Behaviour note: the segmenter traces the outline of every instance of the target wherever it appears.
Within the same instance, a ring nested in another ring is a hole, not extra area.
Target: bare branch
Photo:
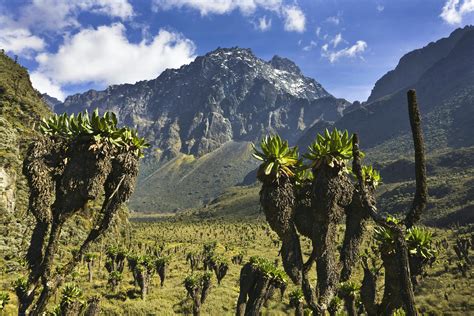
[[[409,90],[407,93],[409,116],[413,139],[415,152],[415,163],[416,185],[416,191],[412,206],[405,219],[405,224],[407,228],[411,227],[420,220],[421,214],[426,207],[428,194],[427,189],[427,179],[426,170],[425,153],[421,121],[415,90]]]

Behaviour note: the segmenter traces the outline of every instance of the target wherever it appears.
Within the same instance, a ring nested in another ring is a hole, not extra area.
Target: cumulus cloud
[[[10,52],[17,54],[22,54],[26,57],[29,57],[33,52],[37,51],[41,51],[45,48],[45,43],[43,39],[39,37],[34,35],[27,29],[20,26],[10,19],[4,17],[0,17],[0,48],[4,49],[5,51]]]
[[[87,11],[93,13],[107,16],[124,20],[130,19],[134,13],[132,5],[126,0],[70,0],[66,1],[62,0],[34,0],[22,8],[18,21],[21,24],[27,27],[49,31],[59,31],[71,27],[76,28],[81,26],[77,19],[80,12]]]
[[[216,14],[222,14],[229,13],[235,10],[240,10],[243,14],[247,15],[255,12],[258,7],[268,10],[272,10],[276,11],[282,6],[282,0],[247,0],[243,1],[239,0],[153,0],[152,5],[152,10],[156,12],[160,10],[168,10],[174,8],[181,8],[185,7],[197,10],[199,11],[201,15]]]
[[[266,31],[270,29],[271,27],[272,21],[269,17],[269,19],[266,18],[266,16],[264,16],[258,19],[258,23],[256,25],[257,29],[258,29],[261,31]]]
[[[124,25],[119,22],[109,26],[102,26],[95,29],[84,29],[73,36],[66,39],[56,53],[43,53],[38,55],[36,59],[39,65],[35,73],[33,82],[38,90],[59,98],[61,94],[56,87],[69,84],[94,83],[101,85],[128,83],[133,83],[139,80],[156,78],[165,68],[176,68],[193,60],[195,49],[193,42],[178,34],[163,29],[149,41],[144,40],[139,43],[132,43],[127,39]]]
[[[287,31],[303,32],[305,29],[305,25],[306,21],[305,16],[299,7],[295,6],[288,6],[283,8],[284,22],[284,29]]]
[[[126,0],[33,0],[30,3],[20,6],[19,14],[15,18],[4,15],[0,15],[0,47],[6,50],[17,54],[21,54],[25,57],[30,58],[33,52],[41,51],[46,47],[44,39],[38,36],[38,32],[49,31],[60,32],[67,28],[80,28],[81,26],[77,19],[80,12],[87,11],[93,13],[121,19],[124,20],[129,19],[134,15],[133,6]]]
[[[64,101],[65,97],[65,94],[60,85],[44,75],[40,73],[35,71],[30,74],[30,78],[33,86],[42,93],[46,93],[51,96],[56,98],[61,101]]]
[[[333,63],[342,58],[351,58],[360,57],[363,52],[367,49],[367,42],[360,40],[353,45],[340,50],[333,51],[329,50],[328,44],[323,45],[321,52],[322,56],[328,58],[331,63]]]
[[[284,29],[290,31],[303,32],[305,29],[305,24],[306,20],[303,11],[296,5],[285,5],[282,0],[152,0],[152,11],[157,12],[161,10],[166,10],[187,8],[199,11],[202,16],[213,14],[228,14],[235,10],[239,10],[242,14],[247,16],[255,13],[257,9],[261,9],[273,12],[284,20]],[[271,20],[267,20],[260,18],[256,27],[262,31],[268,29],[271,25]]]
[[[474,12],[474,0],[447,0],[445,4],[442,9],[440,16],[445,21],[450,24],[458,24],[462,23],[463,17],[465,15]]]

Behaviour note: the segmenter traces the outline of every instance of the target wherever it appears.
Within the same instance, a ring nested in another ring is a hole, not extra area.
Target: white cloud
[[[282,4],[282,0],[153,0],[152,5],[152,10],[156,12],[160,10],[169,10],[173,8],[181,8],[185,7],[197,10],[199,11],[201,15],[216,14],[222,14],[229,13],[235,10],[240,10],[243,14],[247,15],[255,12],[258,7],[268,10],[278,11]]]
[[[162,30],[149,41],[144,40],[139,43],[129,43],[125,33],[125,28],[120,22],[109,26],[102,26],[96,29],[84,29],[70,38],[66,38],[56,53],[43,53],[38,55],[36,59],[39,64],[37,69],[36,82],[43,87],[44,91],[38,86],[39,90],[57,97],[58,92],[53,89],[55,85],[75,84],[92,82],[101,85],[128,83],[133,83],[139,80],[152,79],[156,77],[167,68],[176,68],[193,60],[195,48],[193,42],[183,37],[179,34],[168,31]],[[50,86],[45,79],[49,79]]]
[[[445,4],[442,9],[440,16],[445,21],[450,24],[458,24],[462,23],[463,17],[466,14],[474,12],[474,0],[447,0]]]
[[[327,22],[335,25],[339,25],[340,23],[340,17],[338,16],[331,16],[327,18],[326,21]]]
[[[305,25],[306,21],[305,16],[299,7],[295,6],[288,6],[283,8],[283,13],[285,21],[284,22],[284,29],[287,31],[303,32],[305,29]]]
[[[213,14],[227,14],[235,10],[239,10],[242,14],[247,16],[255,13],[257,9],[260,9],[273,12],[284,20],[284,30],[289,31],[303,32],[305,29],[305,16],[301,8],[295,5],[284,5],[282,0],[152,0],[152,11],[157,12],[161,10],[181,9],[186,8],[199,11],[202,16]],[[263,31],[267,29],[271,26],[271,20],[266,20],[265,17],[259,19],[258,24],[252,23],[259,29]]]
[[[384,11],[384,6],[380,4],[379,3],[376,7],[377,11],[380,12]]]
[[[302,48],[304,52],[305,51],[310,51],[317,46],[317,43],[315,41],[311,40],[309,44],[310,45],[305,46]]]
[[[80,12],[86,11],[119,19],[124,20],[130,19],[134,14],[132,5],[126,0],[70,0],[66,1],[62,0],[33,0],[31,3],[22,8],[18,21],[21,24],[27,27],[49,31],[60,31],[69,27],[78,28],[80,25],[77,19]]]
[[[258,24],[256,25],[259,30],[262,31],[266,31],[270,29],[271,28],[272,20],[269,18],[268,20],[265,16],[258,19]]]
[[[37,72],[31,72],[30,77],[33,87],[42,93],[47,93],[47,94],[60,100],[60,101],[64,101],[65,97],[65,94],[61,88],[60,85],[54,82],[49,78],[42,74]]]
[[[29,57],[32,52],[37,51],[42,51],[45,46],[44,40],[39,37],[34,35],[27,29],[20,26],[13,21],[5,17],[0,16],[0,48],[6,51],[12,52],[16,54],[22,54],[26,57]]]
[[[353,45],[349,47],[336,51],[331,51],[328,49],[328,45],[326,43],[322,48],[321,53],[323,57],[327,57],[331,63],[333,63],[340,59],[345,57],[349,58],[353,58],[361,55],[367,48],[367,44],[365,41],[359,40]]]
[[[331,42],[332,43],[334,48],[335,48],[343,41],[342,34],[340,33],[338,33]]]
[[[319,38],[320,36],[321,31],[321,27],[317,27],[315,32],[317,37]]]

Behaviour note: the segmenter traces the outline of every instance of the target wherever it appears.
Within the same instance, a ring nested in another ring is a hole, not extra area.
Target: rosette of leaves
[[[407,230],[405,238],[410,256],[418,256],[424,259],[430,259],[435,257],[437,253],[436,250],[432,244],[432,232],[425,228],[417,226],[414,226]],[[386,253],[391,253],[395,250],[394,246],[395,242],[395,234],[389,229],[381,227],[376,227],[374,230],[374,237],[382,251]],[[389,216],[386,221],[397,224],[401,223],[398,219]]]
[[[119,285],[123,278],[122,273],[118,271],[113,271],[109,273],[108,280],[108,286],[109,284],[114,292],[115,292],[116,289],[118,285]]]
[[[342,304],[342,299],[337,296],[334,296],[330,302],[328,307],[328,311],[330,316],[335,316],[341,308]]]
[[[362,169],[362,177],[366,185],[374,189],[381,183],[382,179],[379,172],[371,166],[363,166]]]
[[[354,297],[358,294],[359,290],[359,286],[354,282],[350,281],[348,281],[340,284],[339,291],[341,294],[341,296],[347,296]]]
[[[27,296],[28,287],[28,283],[26,278],[22,277],[20,277],[13,282],[13,287],[16,294],[18,298],[23,298]]]
[[[304,295],[302,289],[298,288],[289,293],[289,303],[290,307],[297,309],[295,315],[303,315],[304,313],[303,309],[304,303]]]
[[[163,256],[156,259],[155,263],[155,267],[158,274],[160,278],[160,286],[162,287],[164,284],[166,278],[166,274],[168,266],[169,266],[170,258],[169,256]]]
[[[314,173],[310,170],[303,167],[302,167],[298,169],[295,174],[295,184],[300,187],[307,183],[312,183],[314,179]]]
[[[254,268],[260,272],[265,277],[269,279],[277,284],[282,287],[279,288],[285,288],[288,283],[288,277],[286,273],[282,270],[276,267],[274,263],[269,260],[268,259],[256,256],[250,257],[250,262]]]
[[[228,271],[229,267],[228,261],[223,257],[218,255],[214,255],[211,259],[211,268],[213,269],[219,284],[220,286],[221,281],[226,275]]]
[[[51,315],[80,315],[83,310],[85,306],[85,302],[82,299],[83,293],[81,289],[77,285],[73,283],[66,283],[62,291],[62,294],[60,304],[52,311]]]
[[[69,305],[72,303],[80,300],[83,294],[82,290],[75,284],[73,283],[69,283],[64,286],[64,288],[62,292],[61,305],[65,305],[63,306]]]
[[[106,261],[105,266],[108,272],[116,271],[123,272],[124,264],[127,257],[127,251],[117,246],[111,246],[107,248],[106,253],[107,258]]]
[[[356,298],[359,294],[360,288],[355,282],[349,281],[347,281],[340,284],[338,292],[338,296],[344,300],[344,304],[347,311],[349,315],[355,315],[357,314],[356,307]]]
[[[394,253],[396,249],[395,244],[395,233],[390,229],[383,227],[379,226],[374,228],[374,239],[378,244],[381,252],[383,253],[390,254]],[[387,221],[395,224],[399,224],[400,222],[396,217],[388,216],[386,220]]]
[[[260,146],[261,150],[259,150],[252,144],[254,150],[253,157],[262,162],[257,175],[260,180],[267,178],[270,178],[273,182],[283,176],[289,178],[294,177],[301,163],[298,157],[299,156],[297,147],[289,147],[288,142],[281,139],[279,135],[267,135],[261,141]]]
[[[132,254],[127,257],[129,263],[129,267],[132,272],[134,279],[135,284],[137,284],[140,288],[142,299],[145,299],[148,292],[149,287],[152,275],[155,269],[155,264],[154,260],[151,256],[145,255],[134,255]]]
[[[205,273],[193,274],[186,277],[183,283],[186,290],[193,301],[193,315],[195,316],[200,315],[200,307],[205,301],[209,293],[211,285],[211,280],[212,276],[210,272],[203,272]]]
[[[119,128],[116,115],[112,112],[106,112],[101,118],[97,108],[90,116],[87,110],[83,113],[79,113],[77,116],[73,114],[69,115],[65,113],[61,115],[55,114],[47,119],[43,119],[39,129],[45,136],[55,136],[70,139],[81,137],[92,137],[96,142],[99,147],[101,143],[107,142],[118,147],[125,147],[129,150],[133,151],[137,157],[143,157],[143,151],[150,146],[144,138],[139,137],[136,130],[125,127]]]
[[[5,292],[0,292],[0,311],[3,311],[8,303],[9,303],[10,299],[9,293]]]
[[[345,169],[346,164],[352,157],[352,140],[353,136],[349,136],[347,129],[343,133],[335,128],[331,133],[326,128],[324,135],[318,134],[315,141],[309,146],[309,152],[304,157],[312,161],[311,166],[313,170],[318,168],[323,165],[326,165],[332,168],[335,167]]]
[[[425,228],[417,226],[413,226],[413,227],[407,230],[406,240],[410,255],[415,255],[427,260],[434,258],[437,254],[436,250],[432,244],[432,232]]]

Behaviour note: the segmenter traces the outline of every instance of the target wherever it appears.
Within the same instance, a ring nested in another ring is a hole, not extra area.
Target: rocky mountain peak
[[[153,145],[153,153],[158,159],[175,157],[179,153],[201,156],[218,148],[228,141],[256,141],[268,132],[277,132],[288,139],[296,141],[303,130],[323,119],[333,121],[340,117],[343,109],[348,105],[347,101],[334,98],[316,80],[304,76],[296,65],[288,59],[276,56],[269,62],[259,58],[249,49],[233,48],[219,48],[195,59],[193,62],[178,69],[166,69],[157,79],[129,84],[111,86],[103,91],[90,91],[67,98],[63,104],[56,106],[56,112],[76,112],[97,107],[101,111],[114,111],[118,116],[121,123],[138,128]]]
[[[438,62],[449,55],[458,42],[463,38],[465,34],[470,33],[474,31],[474,26],[468,25],[463,28],[459,28],[453,31],[449,36],[430,43],[422,48],[414,50],[404,55],[400,60],[396,68],[388,72],[376,82],[368,99],[368,103],[373,102],[380,98],[411,87],[421,78],[423,74]]]
[[[301,70],[300,69],[294,62],[289,59],[275,55],[270,61],[269,63],[275,68],[284,71],[291,72],[297,74],[301,74]]]

